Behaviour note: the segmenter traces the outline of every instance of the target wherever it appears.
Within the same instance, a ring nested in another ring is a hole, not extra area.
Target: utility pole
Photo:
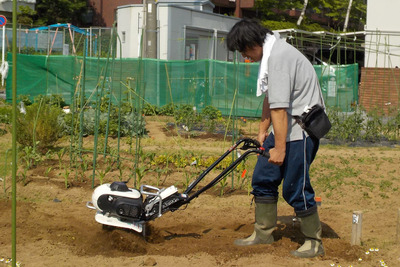
[[[157,7],[155,1],[156,0],[147,0],[147,6],[146,27],[146,34],[147,38],[146,43],[147,49],[147,57],[150,58],[157,58]]]
[[[141,55],[139,55],[143,58],[146,58],[147,56],[147,35],[146,37],[147,29],[147,0],[143,0],[143,11],[142,30],[142,39],[140,44],[141,46]]]

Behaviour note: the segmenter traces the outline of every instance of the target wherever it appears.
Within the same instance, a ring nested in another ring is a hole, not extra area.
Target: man
[[[239,51],[243,57],[260,63],[257,85],[257,96],[265,94],[261,120],[257,139],[270,154],[270,158],[259,157],[252,178],[253,193],[255,201],[255,222],[253,234],[249,238],[235,240],[235,244],[241,246],[260,244],[268,244],[275,242],[272,233],[276,225],[277,216],[278,187],[283,180],[283,197],[287,203],[293,207],[296,215],[300,220],[301,230],[305,237],[305,243],[291,254],[298,257],[307,258],[325,254],[321,239],[322,230],[314,197],[314,191],[310,183],[309,168],[316,155],[319,145],[319,140],[308,136],[292,116],[300,116],[307,107],[311,107],[316,104],[324,105],[318,78],[312,65],[303,54],[271,31],[263,27],[255,20],[243,19],[233,26],[227,37],[227,48],[232,51]],[[272,123],[272,133],[268,134],[268,129]]]

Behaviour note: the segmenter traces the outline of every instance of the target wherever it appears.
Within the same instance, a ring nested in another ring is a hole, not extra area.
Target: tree
[[[349,8],[349,1],[337,0],[319,0],[314,2],[313,9],[314,11],[327,17],[330,19],[330,24],[329,26],[335,30],[339,31],[344,28],[344,23],[348,8]],[[364,0],[353,0],[350,13],[349,20],[349,25],[348,30],[361,30],[365,23],[366,15],[366,4],[364,4]],[[318,5],[315,4],[318,3]]]
[[[306,30],[319,27],[307,16],[312,13],[316,13],[328,18],[328,24],[323,26],[329,30],[332,29],[338,31],[344,29],[344,23],[347,11],[349,7],[349,0],[265,0],[256,0],[255,7],[262,13],[261,18],[266,25],[277,25],[282,24],[283,28],[288,25],[294,25],[290,28],[300,28]],[[353,0],[349,16],[348,31],[357,30],[361,30],[365,24],[366,14],[366,7],[365,0]],[[300,16],[290,16],[290,10],[300,10],[301,12]]]
[[[34,10],[33,10],[28,6],[19,6],[19,10],[20,10],[17,14],[17,20],[19,24],[28,25],[32,26],[33,22],[33,17],[38,13]]]
[[[352,5],[353,0],[349,0],[349,3],[346,15],[344,26],[343,31],[346,32],[348,25],[349,17]]]
[[[296,21],[298,18],[292,18],[286,11],[292,9],[300,9],[303,5],[301,0],[256,0],[255,6],[258,10],[262,12],[263,16],[262,18],[265,19],[277,21]]]
[[[70,23],[77,26],[82,26],[82,18],[83,14],[87,11],[87,0],[37,0],[36,5],[36,9],[37,13],[36,22],[34,22],[38,25],[49,25],[57,23]]]
[[[308,0],[304,0],[304,3],[301,13],[297,22],[297,26],[300,26],[305,14],[306,8],[307,10]]]

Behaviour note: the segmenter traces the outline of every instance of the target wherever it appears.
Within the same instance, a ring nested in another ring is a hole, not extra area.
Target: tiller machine
[[[153,220],[161,216],[168,211],[172,212],[178,210],[181,206],[189,204],[195,198],[218,183],[249,155],[253,153],[258,154],[265,157],[269,157],[269,153],[255,140],[246,138],[240,140],[227,151],[204,171],[193,181],[183,193],[179,193],[177,188],[174,186],[160,189],[156,187],[148,185],[141,185],[140,190],[129,188],[125,182],[114,182],[110,184],[104,184],[96,187],[92,195],[92,201],[87,203],[86,207],[96,210],[95,220],[102,225],[131,229],[144,235],[146,222]],[[204,179],[204,177],[235,149],[240,149],[246,151],[209,183],[197,191],[192,192],[195,187]]]

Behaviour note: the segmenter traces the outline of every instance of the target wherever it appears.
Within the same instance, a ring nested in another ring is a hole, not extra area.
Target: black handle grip
[[[263,149],[260,149],[261,151],[260,155],[264,157],[269,159],[270,157],[270,156],[269,152]]]

